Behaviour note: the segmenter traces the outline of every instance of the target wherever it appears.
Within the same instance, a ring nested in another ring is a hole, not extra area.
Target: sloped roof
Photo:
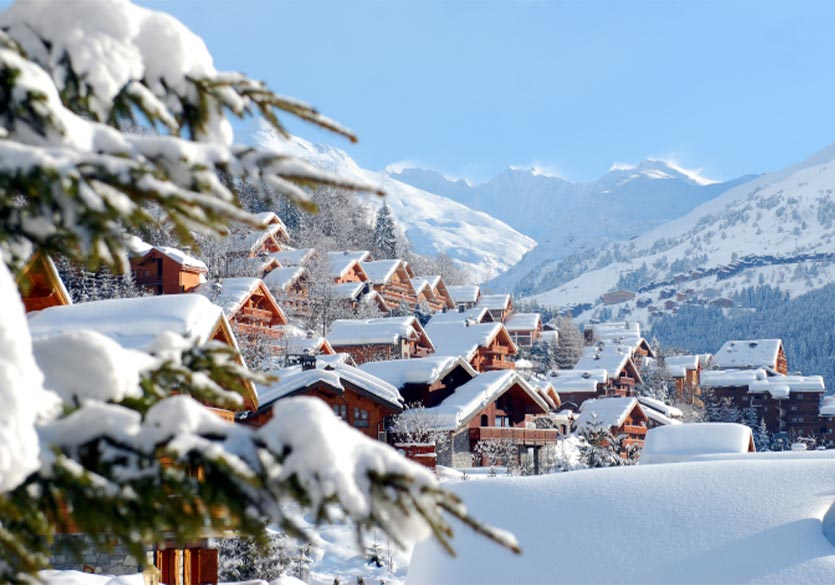
[[[365,288],[366,283],[360,282],[346,282],[332,285],[332,289],[336,297],[348,300],[356,300],[361,294]]]
[[[502,323],[478,323],[467,326],[460,323],[438,323],[431,321],[426,328],[427,334],[435,341],[436,353],[443,355],[460,356],[469,361],[473,358],[479,348],[489,345],[498,335],[507,333]],[[508,342],[515,352],[515,347],[508,335]]]
[[[631,357],[631,347],[617,343],[609,343],[601,341],[596,344],[597,345],[584,347],[583,352],[574,369],[581,370],[605,369],[610,378],[617,377],[619,373],[627,364]]]
[[[658,412],[669,418],[678,418],[683,416],[682,411],[674,406],[668,405],[661,401],[650,397],[642,396],[637,397],[639,402],[644,408],[645,413],[649,416],[651,410]]]
[[[486,307],[473,307],[463,311],[453,310],[445,312],[438,312],[433,314],[429,322],[430,324],[449,323],[458,323],[462,324],[469,321],[479,323],[485,322],[490,323],[495,321],[489,311]]]
[[[368,319],[342,319],[334,321],[326,337],[333,347],[364,345],[396,344],[399,339],[419,340],[428,347],[434,348],[431,338],[426,334],[416,317],[388,317]]]
[[[725,342],[713,357],[713,364],[722,369],[735,368],[775,367],[779,351],[782,346],[782,339],[758,339],[756,340],[734,340]]]
[[[511,304],[511,295],[507,294],[491,294],[487,295],[483,295],[479,299],[476,305],[485,307],[491,310],[507,310]]]
[[[522,331],[532,331],[542,328],[541,315],[538,313],[513,313],[504,322],[506,329],[511,332]]]
[[[682,423],[681,421],[674,418],[669,417],[658,411],[651,408],[644,407],[643,410],[646,415],[648,419],[653,421],[660,425],[677,425]]]
[[[549,374],[546,379],[550,382],[558,393],[592,393],[596,392],[598,384],[604,384],[608,382],[608,374],[605,369],[583,370],[575,370],[557,370]]]
[[[476,285],[447,285],[447,289],[454,302],[457,304],[466,303],[477,303],[480,292],[480,287]]]
[[[388,382],[398,388],[402,388],[407,384],[431,384],[441,379],[457,367],[462,367],[472,378],[479,374],[464,360],[459,356],[443,356],[433,355],[415,359],[402,359],[364,363],[358,368]]]
[[[813,392],[822,393],[826,391],[824,381],[822,376],[806,376],[792,375],[788,376],[778,375],[752,381],[748,384],[748,394],[769,393],[773,398],[784,399],[788,398],[790,393],[795,392]]]
[[[728,453],[747,453],[752,440],[752,431],[748,426],[735,423],[690,423],[687,424],[664,426],[648,430],[640,458],[641,465],[682,461],[700,455]]]
[[[206,264],[202,261],[188,254],[177,248],[164,246],[153,246],[145,242],[138,237],[134,236],[130,236],[127,246],[131,256],[140,258],[145,256],[153,250],[154,250],[166,256],[178,264],[204,271],[208,271]]]
[[[411,283],[414,290],[416,294],[420,294],[425,288],[430,298],[434,299],[434,292],[431,286],[428,281],[420,277],[411,278]]]
[[[607,344],[617,344],[626,346],[633,352],[639,348],[642,344],[651,352],[648,344],[641,334],[640,323],[631,321],[613,322],[587,324],[583,326],[585,331],[592,331],[592,336],[594,341],[603,342]]]
[[[160,333],[173,332],[202,343],[209,340],[221,321],[225,319],[222,308],[200,295],[188,294],[169,295],[122,299],[112,299],[48,308],[33,314],[29,320],[30,331],[34,337],[83,330],[92,330],[111,338],[123,347],[130,349],[146,349]]]
[[[670,375],[677,378],[682,378],[686,376],[686,370],[698,370],[700,359],[698,355],[677,355],[675,356],[665,356],[664,361],[665,368]]]
[[[503,370],[482,373],[466,383],[458,387],[453,393],[437,406],[425,409],[426,414],[430,415],[433,427],[445,430],[455,430],[464,425],[486,407],[515,385],[519,385],[522,389],[546,414],[549,410],[548,404],[532,386],[515,372],[511,370]]]
[[[403,261],[398,259],[390,259],[388,260],[383,260],[367,262],[362,262],[361,265],[367,274],[370,281],[375,284],[387,284],[398,270],[406,270]],[[411,284],[409,278],[405,279]]]
[[[576,420],[576,427],[578,431],[593,428],[596,423],[604,428],[621,426],[632,411],[636,408],[644,412],[635,397],[608,397],[597,399],[590,399],[583,402],[580,406],[580,413]]]
[[[359,389],[369,397],[378,401],[398,411],[403,409],[403,399],[398,390],[390,384],[374,376],[355,367],[332,361],[328,363],[317,361],[317,368],[304,371],[300,365],[282,369],[277,372],[278,381],[271,385],[262,387],[259,392],[261,403],[259,410],[263,410],[275,401],[303,390],[316,383],[323,382],[338,392],[345,390],[345,382]]]
[[[193,291],[196,294],[202,295],[223,308],[225,315],[230,319],[236,315],[246,301],[259,290],[266,300],[283,322],[287,321],[286,317],[261,278],[241,277],[219,279],[211,283],[202,284]]]
[[[364,254],[368,256],[368,252],[332,252],[327,252],[327,258],[329,265],[329,275],[334,278],[339,278],[343,276],[354,267],[363,275],[367,274],[363,267],[359,258]]]
[[[270,290],[276,290],[285,291],[302,277],[307,270],[301,266],[291,266],[284,268],[275,268],[263,277],[264,282]]]
[[[285,267],[294,266],[301,266],[306,262],[315,254],[315,250],[312,248],[288,249],[290,248],[269,254],[278,260],[281,265]]]

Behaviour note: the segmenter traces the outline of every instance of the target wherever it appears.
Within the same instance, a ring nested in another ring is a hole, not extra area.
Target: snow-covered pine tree
[[[395,221],[388,205],[384,202],[379,208],[376,215],[374,229],[374,247],[379,259],[393,259],[398,258],[399,247]]]
[[[129,232],[144,234],[149,225],[163,226],[182,241],[190,242],[195,231],[226,233],[228,221],[256,223],[218,176],[219,171],[268,187],[308,209],[315,208],[305,186],[327,184],[362,190],[367,187],[324,174],[295,158],[233,144],[228,114],[243,117],[256,111],[283,134],[278,114],[290,114],[354,139],[351,133],[302,103],[281,96],[242,74],[216,71],[205,43],[172,17],[119,0],[93,0],[61,3],[29,0],[0,13],[0,227],[0,402],[0,580],[18,582],[47,564],[50,536],[72,524],[105,548],[117,537],[137,559],[162,537],[186,543],[210,531],[235,530],[265,542],[264,521],[276,524],[292,535],[309,536],[285,511],[290,503],[310,509],[313,517],[328,522],[333,511],[356,523],[359,535],[376,526],[399,542],[431,532],[449,549],[451,535],[446,513],[514,549],[516,543],[468,517],[455,496],[439,487],[430,473],[339,422],[325,403],[314,399],[291,399],[277,403],[272,421],[256,431],[223,420],[194,399],[232,408],[240,406],[241,379],[254,376],[232,360],[234,350],[212,344],[198,347],[177,336],[162,336],[144,351],[125,350],[110,339],[89,331],[32,340],[13,274],[34,252],[60,253],[91,268],[126,269]],[[135,123],[140,116],[147,120],[148,134],[120,131],[123,121]]]
[[[771,434],[768,430],[766,423],[762,416],[754,431],[754,438],[755,446],[757,451],[769,451],[771,448],[772,439]]]
[[[584,344],[584,339],[582,334],[574,323],[570,316],[560,316],[557,321],[557,325],[559,334],[555,359],[558,368],[563,369],[572,369],[581,356]]]

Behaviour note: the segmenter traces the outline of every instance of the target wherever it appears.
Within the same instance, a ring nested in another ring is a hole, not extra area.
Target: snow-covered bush
[[[281,96],[242,74],[217,71],[203,42],[172,17],[118,0],[19,2],[0,15],[0,289],[0,507],[0,580],[19,581],[46,564],[49,542],[56,529],[78,528],[103,546],[118,537],[137,559],[162,535],[184,543],[211,530],[235,530],[265,542],[264,522],[277,523],[286,533],[309,538],[294,510],[309,510],[318,523],[340,517],[355,522],[360,535],[376,526],[398,543],[433,533],[447,548],[452,534],[444,512],[514,548],[512,541],[470,519],[458,498],[438,487],[432,474],[340,422],[323,402],[308,398],[277,403],[272,421],[256,431],[225,421],[194,399],[234,409],[240,402],[240,380],[254,376],[235,361],[234,351],[211,343],[201,348],[176,335],[165,335],[143,351],[127,350],[99,334],[83,332],[32,340],[12,270],[18,270],[34,252],[59,253],[90,268],[125,269],[129,237],[163,229],[187,244],[197,232],[225,234],[228,221],[258,223],[239,206],[231,187],[237,179],[287,197],[303,207],[314,208],[305,186],[328,185],[367,189],[316,171],[302,160],[235,144],[227,115],[246,116],[256,112],[283,133],[277,113],[288,113],[354,139],[351,134],[301,102]],[[143,131],[122,132],[125,123]]]

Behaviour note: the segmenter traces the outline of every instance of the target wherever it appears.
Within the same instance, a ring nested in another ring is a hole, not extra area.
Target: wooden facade
[[[26,312],[38,311],[51,307],[71,304],[71,299],[52,260],[47,256],[41,253],[37,253],[32,256],[18,276],[16,280]]]
[[[156,248],[152,248],[144,256],[131,258],[130,263],[136,284],[149,290],[157,295],[190,292],[206,280],[207,271],[205,267],[179,262],[173,257],[166,254]]]
[[[479,346],[469,362],[476,371],[480,372],[484,372],[496,370],[515,369],[515,362],[509,358],[516,355],[517,349],[506,329],[503,327],[498,328],[496,333],[486,345]]]

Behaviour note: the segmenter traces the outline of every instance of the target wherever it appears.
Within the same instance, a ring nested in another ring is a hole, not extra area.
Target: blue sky
[[[591,180],[607,171],[613,163],[635,163],[647,157],[669,158],[714,180],[779,169],[835,141],[835,2],[388,2],[170,1],[142,3],[172,13],[205,39],[219,68],[240,70],[267,81],[273,89],[309,102],[359,133],[358,145],[296,125],[292,129],[306,138],[343,147],[363,166],[377,170],[392,162],[405,161],[481,181],[508,167],[536,165],[572,180]]]

